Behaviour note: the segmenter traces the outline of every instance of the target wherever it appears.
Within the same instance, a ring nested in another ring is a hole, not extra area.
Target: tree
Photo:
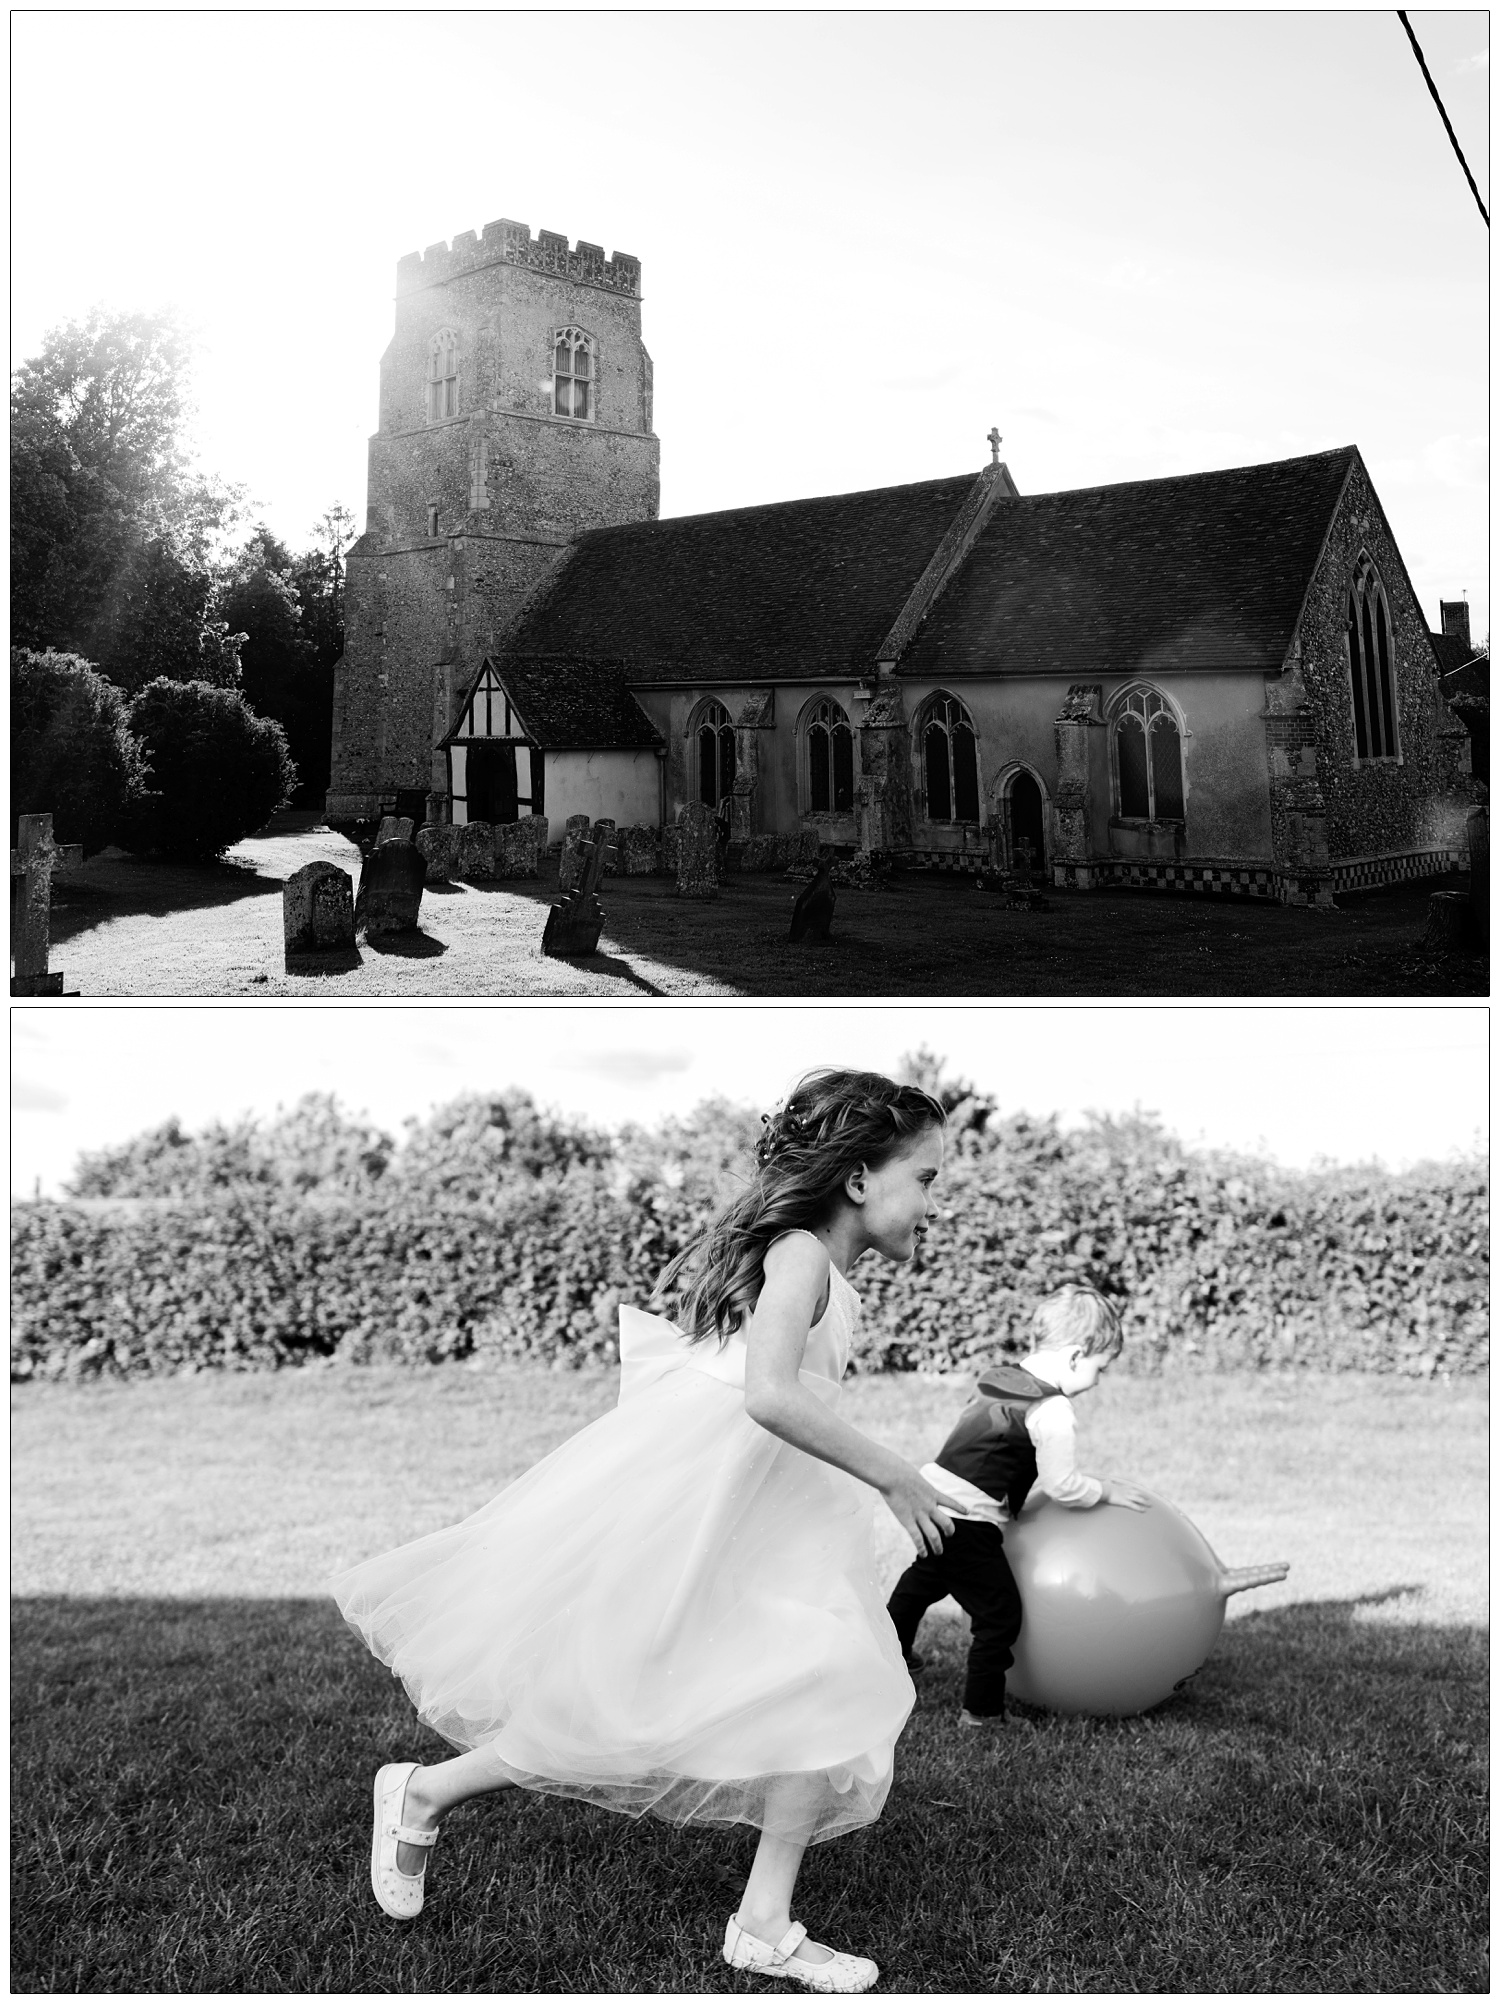
[[[178,682],[163,677],[147,685],[130,706],[131,725],[150,763],[152,795],[134,820],[130,846],[199,859],[212,857],[264,824],[269,815],[287,803],[297,778],[280,724],[257,717],[239,693],[200,682]]]
[[[80,843],[89,854],[122,837],[128,814],[144,789],[146,770],[141,748],[131,731],[126,700],[120,691],[78,656],[12,648],[11,665],[12,814],[52,813],[56,841]]]
[[[21,644],[78,651],[116,681],[164,671],[188,679],[221,678],[229,669],[211,603],[214,544],[239,510],[240,492],[190,467],[184,447],[190,343],[171,314],[109,314],[99,309],[49,332],[40,354],[21,364],[12,381],[12,636]],[[156,642],[148,638],[165,607],[169,634]]]

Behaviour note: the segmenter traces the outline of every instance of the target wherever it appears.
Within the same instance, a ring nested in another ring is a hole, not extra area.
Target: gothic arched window
[[[805,719],[809,812],[850,813],[853,809],[853,736],[847,715],[839,704],[826,698],[815,703]]]
[[[554,338],[553,361],[554,414],[583,419],[594,417],[595,358],[593,338],[575,326],[558,330]]]
[[[1357,758],[1364,760],[1392,759],[1398,755],[1398,747],[1392,666],[1391,629],[1384,591],[1368,555],[1361,553],[1349,591],[1347,605],[1347,643]]]
[[[700,708],[694,724],[692,735],[695,756],[697,798],[716,811],[732,794],[736,767],[735,732],[724,705],[711,699]]]
[[[1180,727],[1172,710],[1154,690],[1136,689],[1128,694],[1115,712],[1112,734],[1117,782],[1119,816],[1124,819],[1181,820],[1185,814]]]
[[[429,349],[427,380],[427,418],[430,423],[458,415],[458,342],[456,333],[445,329],[434,336]]]
[[[979,777],[976,739],[973,724],[965,707],[954,697],[940,693],[931,698],[924,710],[921,731],[927,819],[934,822],[979,822]]]

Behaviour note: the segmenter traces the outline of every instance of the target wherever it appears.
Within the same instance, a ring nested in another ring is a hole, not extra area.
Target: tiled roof
[[[626,666],[633,680],[695,681],[784,674],[863,675],[978,476],[966,474],[943,480],[596,530],[579,536],[556,586],[507,638],[506,651],[528,656],[583,656]]]
[[[1445,669],[1440,678],[1440,688],[1445,699],[1456,708],[1487,709],[1489,689],[1489,656],[1475,654],[1470,645],[1459,649],[1464,658],[1457,666]],[[1434,636],[1435,645],[1444,636]]]
[[[649,749],[661,745],[661,736],[630,693],[618,668],[581,658],[517,659],[508,653],[494,660],[495,668],[525,726],[543,749]]]
[[[999,503],[966,561],[917,633],[900,664],[901,673],[931,677],[1040,673],[1087,675],[1227,668],[1279,669],[1356,448],[1237,469],[1026,497]]]
[[[1430,637],[1441,671],[1445,674],[1465,667],[1476,658],[1476,651],[1471,641],[1460,635],[1431,631]]]

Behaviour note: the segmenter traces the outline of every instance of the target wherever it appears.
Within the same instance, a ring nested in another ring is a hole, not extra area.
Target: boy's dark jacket
[[[977,1390],[935,1458],[939,1466],[967,1481],[996,1500],[1007,1503],[1012,1516],[1017,1516],[1037,1476],[1036,1453],[1025,1423],[1027,1413],[1045,1398],[1061,1396],[1057,1388],[1035,1378],[1017,1364],[1002,1362],[987,1369],[979,1379]]]

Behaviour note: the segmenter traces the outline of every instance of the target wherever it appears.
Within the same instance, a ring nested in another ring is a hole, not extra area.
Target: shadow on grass
[[[878,1957],[890,1992],[1485,1992],[1485,1648],[1482,1630],[1365,1619],[1375,1601],[1301,1604],[1233,1621],[1195,1684],[1150,1716],[1124,1720],[1050,1720],[975,1741],[954,1725],[965,1636],[939,1617],[885,1813],[873,1828],[809,1852],[797,1903],[820,1936]],[[318,1600],[45,1599],[16,1602],[13,1625],[13,1991],[751,1993],[716,1953],[753,1847],[744,1829],[672,1829],[545,1797],[496,1796],[456,1811],[434,1860],[431,1898],[419,1924],[405,1928],[379,1914],[368,1891],[368,1784],[381,1760],[442,1757],[393,1682]]]
[[[335,976],[350,972],[361,966],[363,958],[356,946],[284,954],[285,974],[301,977]]]
[[[368,951],[386,956],[414,959],[426,959],[439,957],[448,951],[447,944],[419,930],[366,935],[364,943]]]
[[[175,912],[212,909],[283,890],[284,878],[260,873],[251,864],[227,860],[205,863],[191,863],[109,852],[84,864],[82,871],[54,882],[50,936],[55,947],[110,919],[164,915]]]

